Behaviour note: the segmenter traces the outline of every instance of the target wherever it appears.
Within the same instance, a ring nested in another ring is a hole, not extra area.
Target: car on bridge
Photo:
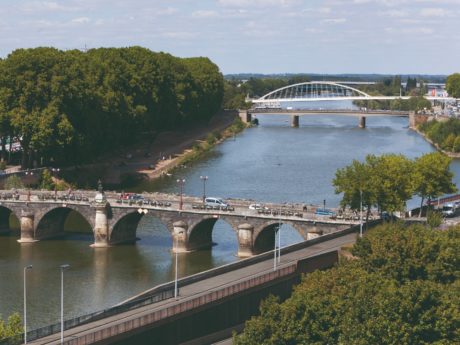
[[[208,206],[228,207],[229,205],[228,203],[224,202],[221,198],[211,197],[206,197],[205,200],[205,205]]]

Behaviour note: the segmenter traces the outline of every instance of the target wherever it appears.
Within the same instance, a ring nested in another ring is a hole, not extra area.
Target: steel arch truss
[[[283,87],[273,91],[252,102],[259,103],[263,103],[277,101],[307,101],[330,100],[351,100],[368,99],[372,97],[360,90],[347,86],[332,82],[326,82],[317,81],[313,82],[308,82],[295,84]]]

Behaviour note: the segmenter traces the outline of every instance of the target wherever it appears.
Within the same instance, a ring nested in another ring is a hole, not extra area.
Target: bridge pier
[[[238,226],[238,257],[249,257],[254,255],[254,239],[253,241],[254,226],[247,223],[243,223]]]
[[[188,252],[188,236],[187,234],[188,224],[181,220],[180,221],[174,222],[173,225],[173,253],[181,253]]]
[[[296,128],[300,127],[299,126],[299,115],[292,115],[291,118],[291,127]]]
[[[103,205],[96,205],[95,208],[96,212],[95,215],[95,219],[94,236],[95,242],[90,246],[93,247],[99,248],[102,247],[110,247],[109,240],[109,230],[107,213],[107,209],[105,204]]]
[[[32,212],[22,210],[21,212],[20,227],[21,236],[19,240],[17,241],[20,243],[29,243],[38,242],[35,238],[34,223],[34,213]]]
[[[362,129],[366,128],[366,117],[364,116],[360,116],[359,119],[359,128],[363,128]]]
[[[239,110],[239,116],[241,120],[245,123],[251,123],[252,119],[252,114],[247,110]]]

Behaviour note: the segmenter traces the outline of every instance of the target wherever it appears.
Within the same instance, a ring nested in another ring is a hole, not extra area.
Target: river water
[[[367,119],[367,128],[363,130],[357,127],[358,121],[356,117],[334,116],[301,116],[300,128],[291,128],[289,117],[273,115],[259,116],[260,126],[249,129],[217,146],[208,156],[190,166],[178,170],[171,177],[136,187],[141,191],[158,191],[178,193],[176,178],[186,178],[184,192],[189,195],[201,196],[204,190],[200,175],[207,175],[206,195],[227,198],[244,198],[262,201],[287,202],[298,202],[322,204],[325,199],[327,206],[337,206],[340,199],[331,185],[336,169],[346,166],[354,159],[362,160],[367,154],[401,153],[414,158],[434,149],[417,134],[409,130],[407,118],[384,117]],[[0,312],[4,317],[16,311],[22,313],[23,305],[23,267],[31,263],[34,268],[27,273],[29,329],[59,321],[60,295],[60,274],[59,265],[66,263],[71,265],[65,273],[65,314],[67,318],[103,309],[155,285],[171,280],[174,274],[174,256],[170,251],[172,244],[169,232],[159,221],[147,215],[138,227],[137,235],[141,239],[134,245],[123,245],[105,249],[94,249],[89,246],[92,242],[91,234],[68,234],[64,239],[48,240],[22,246],[16,242],[18,235],[0,236]],[[228,224],[218,220],[213,232],[213,240],[216,244],[212,249],[179,255],[179,276],[187,275],[237,260],[237,242],[236,235]],[[291,227],[283,226],[282,245],[300,241],[301,237]],[[455,181],[460,183],[460,164],[456,160],[451,167],[455,174]],[[411,206],[416,206],[417,201],[413,200]]]

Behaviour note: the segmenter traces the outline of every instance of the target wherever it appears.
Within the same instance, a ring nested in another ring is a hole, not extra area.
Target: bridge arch
[[[218,221],[224,222],[231,227],[235,235],[235,244],[237,249],[238,241],[237,232],[236,232],[233,224],[224,218],[217,218],[212,216],[208,216],[190,225],[188,232],[187,250],[191,251],[195,250],[211,248],[213,244],[212,236],[215,226]]]
[[[13,217],[15,221],[16,221],[18,225],[20,221],[20,215],[19,215],[12,209],[4,205],[0,205],[0,234],[5,234],[10,233],[12,229],[11,224],[12,219],[11,218]]]
[[[286,100],[284,101],[301,100],[328,99],[344,98],[357,99],[365,99],[371,97],[371,96],[364,92],[355,88],[334,82],[320,81],[314,81],[310,82],[306,82],[289,85],[270,92],[256,100],[254,100],[254,103],[268,101],[279,101]]]
[[[303,231],[298,228],[295,224],[289,221],[284,221],[274,220],[267,223],[257,229],[254,234],[254,245],[253,249],[255,254],[259,254],[268,251],[273,250],[275,242],[275,235],[277,235],[280,228],[281,228],[282,232],[288,230],[297,238],[293,243],[292,239],[286,242],[286,235],[282,236],[281,245],[283,246],[304,240]],[[290,237],[292,238],[292,234]]]
[[[94,225],[94,219],[85,211],[73,205],[67,205],[63,206],[59,206],[46,209],[38,213],[34,221],[35,233],[34,239],[39,240],[63,235],[66,221],[71,213],[75,213],[87,226],[93,233]]]

